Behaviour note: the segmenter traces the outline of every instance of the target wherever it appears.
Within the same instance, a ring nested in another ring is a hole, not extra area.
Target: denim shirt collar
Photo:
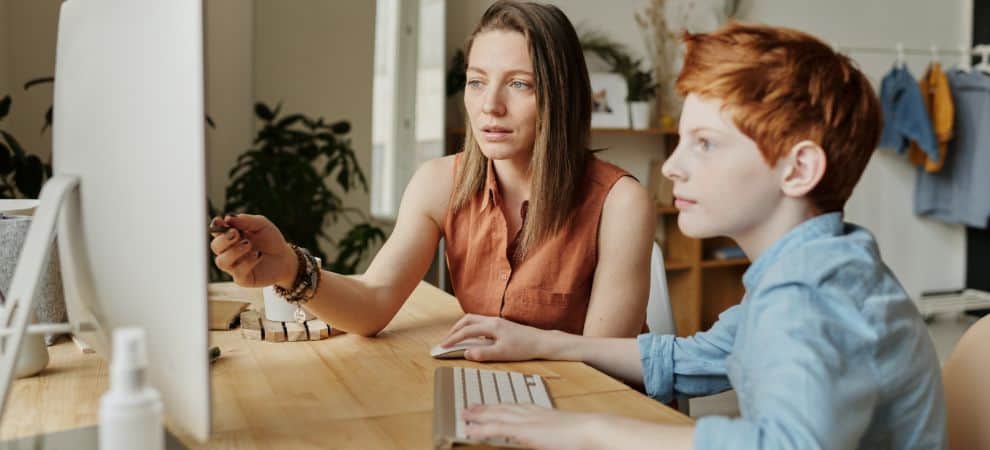
[[[779,255],[788,250],[821,237],[830,236],[835,236],[841,233],[843,228],[843,217],[841,212],[831,212],[814,217],[803,222],[791,230],[765,250],[750,266],[743,275],[743,283],[747,292],[752,291],[770,266],[778,259]]]

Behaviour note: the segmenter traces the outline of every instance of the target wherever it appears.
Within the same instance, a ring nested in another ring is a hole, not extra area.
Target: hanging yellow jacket
[[[927,72],[919,81],[919,86],[927,112],[932,123],[932,128],[938,142],[938,160],[933,160],[912,140],[908,152],[908,158],[911,163],[924,168],[927,172],[938,172],[942,167],[945,160],[948,146],[953,134],[954,108],[951,92],[946,75],[937,62],[931,62]]]

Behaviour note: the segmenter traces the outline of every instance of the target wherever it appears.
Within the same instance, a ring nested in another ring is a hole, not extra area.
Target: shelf
[[[668,206],[658,205],[657,210],[658,214],[665,215],[675,215],[679,213],[679,211],[676,207]]]
[[[702,268],[730,267],[735,266],[742,266],[750,264],[750,261],[746,258],[732,258],[734,259],[717,260],[719,259],[704,260],[700,263]]]
[[[670,271],[688,270],[692,267],[689,261],[666,259],[664,262],[664,266],[665,270]]]
[[[619,128],[592,128],[591,130],[592,134],[615,135],[628,135],[632,136],[641,135],[661,136],[668,135],[676,135],[678,131],[670,129],[655,128],[641,129]],[[464,135],[465,130],[462,128],[458,128],[449,130],[449,133],[456,135]]]
[[[676,131],[657,128],[640,129],[618,128],[594,128],[590,131],[594,134],[625,135],[654,135],[658,136],[669,135],[677,135]]]

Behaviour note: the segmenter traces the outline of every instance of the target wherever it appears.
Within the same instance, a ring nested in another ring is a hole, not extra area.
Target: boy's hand
[[[501,404],[497,405],[476,405],[464,410],[463,417],[468,423],[465,431],[471,439],[508,438],[528,448],[544,450],[619,448],[627,450],[656,449],[661,442],[664,449],[677,450],[693,448],[694,426],[653,423],[611,415],[567,412],[545,408],[530,404],[518,405]]]
[[[593,448],[593,430],[600,428],[598,423],[605,417],[594,414],[565,412],[529,404],[525,405],[476,405],[466,409],[463,416],[468,423],[466,430],[468,437],[473,439],[508,438],[530,448],[543,450]]]
[[[495,340],[492,345],[471,348],[466,351],[463,358],[474,361],[520,361],[543,358],[543,353],[541,344],[546,342],[549,332],[541,329],[523,325],[501,318],[471,314],[467,314],[455,324],[441,344],[444,347],[449,347],[467,338],[482,337],[487,337]]]

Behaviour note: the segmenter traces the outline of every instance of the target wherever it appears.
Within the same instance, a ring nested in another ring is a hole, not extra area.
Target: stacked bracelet
[[[296,276],[291,289],[285,289],[276,285],[272,288],[276,294],[290,303],[300,304],[304,304],[314,296],[317,290],[320,280],[321,264],[319,258],[314,257],[305,249],[292,244],[291,247],[295,253],[298,261],[298,268]]]

